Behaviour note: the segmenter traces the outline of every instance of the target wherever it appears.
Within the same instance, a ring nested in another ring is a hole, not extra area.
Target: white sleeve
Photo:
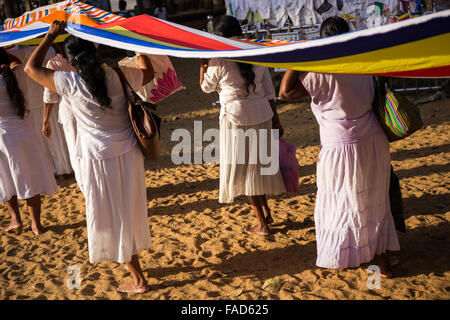
[[[208,66],[207,71],[205,72],[203,81],[201,85],[201,88],[204,93],[211,93],[218,90],[217,89],[220,81],[222,77],[223,70],[223,66],[220,59],[211,59]]]
[[[72,72],[68,72],[56,71],[54,74],[54,81],[57,92],[60,96],[63,96],[69,98],[71,97],[78,91],[74,77],[76,73]]]
[[[60,96],[55,92],[45,87],[44,86],[43,101],[45,103],[54,104],[59,103],[60,99]],[[55,68],[54,64],[51,59],[47,63],[46,67],[49,69],[54,70]]]
[[[262,80],[262,84],[266,97],[270,100],[274,100],[276,97],[275,89],[274,88],[272,78],[268,68],[265,68]]]
[[[124,66],[120,66],[120,68],[125,76],[125,77],[130,85],[134,91],[138,91],[142,86],[143,79],[144,77],[142,69],[129,67]]]

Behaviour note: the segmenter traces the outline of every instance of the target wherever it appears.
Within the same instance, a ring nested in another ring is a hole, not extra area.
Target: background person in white
[[[53,133],[54,127],[50,119],[52,119],[52,114],[55,108],[58,116],[58,121],[61,125],[63,129],[67,145],[71,167],[72,167],[77,181],[81,189],[79,174],[79,160],[76,156],[76,134],[77,130],[75,117],[69,102],[66,98],[62,98],[56,93],[45,87],[43,96],[44,106],[44,116],[42,126],[42,135],[49,139],[53,139],[54,134]],[[47,68],[55,71],[76,72],[75,68],[69,64],[61,54],[58,54],[49,60],[46,65]]]
[[[41,143],[34,127],[33,115],[26,106],[26,102],[23,93],[32,81],[23,71],[23,65],[16,65],[11,69],[9,56],[4,49],[0,47],[0,180],[0,202],[4,202],[11,215],[11,221],[5,232],[23,228],[17,199],[26,199],[28,209],[32,223],[31,229],[36,236],[43,232],[40,222],[41,194],[52,194],[56,192],[57,187],[49,160],[44,154]]]
[[[261,175],[261,169],[266,166],[262,165],[259,158],[255,165],[248,160],[250,150],[260,149],[272,151],[271,144],[271,128],[282,129],[279,120],[274,100],[275,92],[268,68],[214,58],[207,64],[205,60],[201,60],[200,75],[200,86],[204,93],[218,92],[221,106],[220,115],[220,174],[219,203],[232,203],[235,197],[242,195],[247,195],[257,218],[257,225],[245,230],[248,234],[269,235],[268,224],[273,222],[270,209],[267,203],[266,194],[280,194],[286,191],[282,177],[279,170],[273,175]],[[229,38],[242,35],[241,27],[237,19],[231,16],[218,16],[213,22],[215,34]],[[255,130],[258,134],[256,139],[257,146],[250,144],[247,140],[235,139],[233,135],[240,130],[244,132]],[[259,137],[260,130],[266,130],[265,140]],[[245,163],[241,163],[238,158],[245,152]]]
[[[134,16],[136,15],[133,12],[129,11],[126,9],[127,5],[127,2],[124,0],[120,0],[119,3],[119,11],[118,15],[122,17],[127,18]]]
[[[44,117],[44,108],[43,99],[44,87],[33,81],[30,81],[25,91],[23,92],[31,112],[33,113],[33,117],[35,124],[34,126],[37,133],[45,154],[52,165],[54,174],[59,176],[71,174],[72,170],[68,149],[62,126],[58,122],[57,114],[55,114],[47,119],[52,125],[53,132],[52,139],[45,139],[41,132],[42,124]],[[29,46],[18,46],[10,52],[15,56],[23,63],[27,63],[26,62],[32,53],[35,47]],[[53,48],[51,48],[45,58],[45,63],[50,59],[55,56],[55,52]]]
[[[156,7],[154,11],[154,15],[158,18],[160,19],[167,20],[167,10],[165,6],[163,5],[161,1],[157,1]]]
[[[77,132],[76,149],[80,162],[81,182],[86,202],[86,213],[89,255],[91,264],[102,260],[124,263],[133,276],[133,282],[119,286],[117,291],[144,293],[149,290],[146,279],[142,271],[137,254],[139,250],[149,249],[151,245],[150,233],[147,218],[147,206],[144,161],[143,155],[137,144],[127,110],[128,105],[117,73],[109,67],[100,65],[96,57],[96,49],[93,43],[74,37],[64,42],[64,54],[70,64],[76,68],[77,72],[69,72],[53,71],[42,67],[43,57],[53,41],[65,28],[65,22],[54,21],[44,39],[32,55],[26,66],[26,72],[31,78],[69,100],[77,121]],[[145,56],[139,56],[139,69],[122,67],[122,71],[135,91],[153,79],[154,72],[150,62]]]

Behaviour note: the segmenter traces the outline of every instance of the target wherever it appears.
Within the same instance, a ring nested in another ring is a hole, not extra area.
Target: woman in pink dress
[[[297,101],[310,96],[312,110],[320,127],[321,148],[317,165],[317,183],[318,189],[315,210],[315,218],[317,249],[317,266],[325,268],[340,268],[355,267],[372,260],[378,255],[381,275],[387,277],[392,275],[387,251],[400,250],[389,201],[390,162],[389,143],[372,109],[372,103],[374,96],[374,86],[372,77],[360,75],[328,74],[310,72],[301,74],[297,71],[288,70],[283,78],[279,94],[281,99],[288,101]],[[337,17],[330,17],[323,22],[320,32],[322,37],[348,32],[349,28],[345,20]]]

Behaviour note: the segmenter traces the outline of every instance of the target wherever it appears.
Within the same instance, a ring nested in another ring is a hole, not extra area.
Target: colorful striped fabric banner
[[[27,12],[21,16],[13,19],[7,19],[4,24],[4,29],[0,33],[0,42],[2,47],[8,46],[14,44],[19,44],[34,45],[40,43],[41,38],[39,37],[45,34],[53,20],[66,20],[75,23],[91,26],[96,26],[102,24],[126,19],[119,16],[84,3],[78,0],[67,0],[55,4],[37,8],[33,11]],[[68,35],[57,38],[57,41],[61,41]]]
[[[0,40],[2,47],[40,36],[46,32],[49,24],[54,19],[64,19],[68,21],[67,32],[84,39],[111,46],[150,54],[165,55],[186,58],[211,58],[218,57],[276,68],[329,73],[361,74],[421,78],[435,78],[450,77],[450,10],[435,13],[375,28],[358,31],[322,39],[296,42],[282,41],[270,41],[261,43],[257,41],[231,40],[167,21],[144,15],[124,19],[92,7],[81,2],[72,0],[61,3],[49,9],[50,14],[37,21],[19,28],[5,27],[5,31],[0,32]]]

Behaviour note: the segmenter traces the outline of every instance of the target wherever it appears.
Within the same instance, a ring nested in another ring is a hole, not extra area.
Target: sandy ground
[[[178,75],[187,89],[167,99],[159,105],[159,112],[163,117],[164,157],[158,161],[146,163],[146,173],[149,221],[154,248],[140,254],[144,272],[148,275],[151,291],[144,295],[116,293],[116,287],[121,279],[130,275],[122,266],[107,261],[92,265],[88,263],[88,256],[84,199],[73,179],[61,184],[56,195],[43,197],[42,223],[48,230],[40,237],[33,236],[23,200],[21,204],[25,227],[22,233],[6,234],[0,231],[0,299],[295,299],[450,299],[450,219],[449,174],[450,144],[449,138],[450,120],[450,100],[441,100],[421,106],[425,127],[407,139],[391,144],[392,162],[401,182],[408,232],[399,235],[401,251],[393,257],[396,279],[381,279],[381,289],[368,290],[367,285],[367,265],[349,270],[328,270],[315,267],[316,251],[314,217],[315,191],[315,166],[319,150],[318,126],[306,103],[280,105],[280,115],[286,132],[285,139],[297,145],[297,157],[300,163],[300,192],[270,198],[269,203],[273,209],[275,222],[269,239],[244,234],[243,229],[253,223],[255,219],[245,198],[241,197],[232,205],[218,204],[219,169],[217,165],[172,165],[169,152],[176,143],[170,141],[171,132],[178,127],[193,130],[193,120],[203,120],[203,129],[218,128],[219,107],[211,104],[217,100],[217,94],[204,95],[198,87],[198,60],[173,59]],[[67,272],[70,266],[78,266],[82,280],[80,289],[69,289],[66,284],[72,280]],[[0,225],[2,229],[9,224],[9,214],[4,206],[0,204]]]

